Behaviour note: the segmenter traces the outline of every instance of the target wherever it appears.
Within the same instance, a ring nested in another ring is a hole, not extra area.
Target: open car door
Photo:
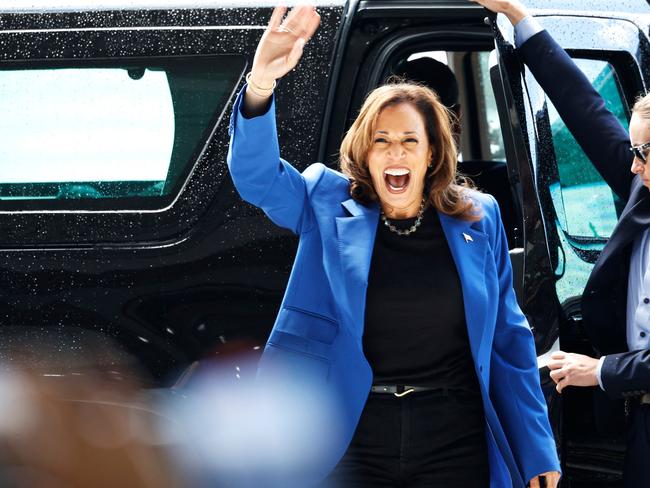
[[[547,331],[546,337],[550,340],[559,335],[559,343],[550,348],[592,355],[597,355],[584,332],[580,307],[581,296],[592,268],[613,230],[623,205],[591,164],[530,72],[520,61],[515,50],[513,28],[504,16],[492,18],[497,53],[491,75],[498,102],[510,175],[521,198],[524,221],[523,237],[524,241],[523,306],[533,328]],[[589,4],[589,12],[578,2],[553,2],[532,0],[528,2],[531,12],[569,54],[606,101],[608,107],[627,128],[634,99],[650,84],[648,28],[650,21],[650,10],[645,0],[621,2],[620,12],[608,12],[612,7]],[[594,388],[570,388],[563,393],[560,401],[546,370],[542,377],[556,434],[560,442],[564,487],[621,487],[622,465],[625,447],[624,430],[604,434],[596,430],[593,412]]]

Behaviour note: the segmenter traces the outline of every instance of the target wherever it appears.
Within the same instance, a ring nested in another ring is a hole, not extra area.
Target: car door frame
[[[493,81],[501,86],[502,98],[499,102],[502,119],[510,124],[502,124],[509,137],[504,137],[509,157],[515,163],[523,199],[525,255],[524,294],[528,301],[526,308],[534,325],[546,322],[559,331],[559,345],[566,350],[583,346],[582,352],[589,353],[589,346],[581,320],[579,295],[560,304],[555,286],[559,270],[566,261],[555,219],[555,213],[548,183],[559,179],[551,140],[545,96],[533,77],[518,59],[514,45],[514,33],[510,24],[503,16],[493,17],[492,21],[498,58]],[[564,12],[557,9],[533,10],[533,14],[571,56],[605,60],[620,67],[624,58],[635,63],[631,71],[617,71],[617,75],[625,73],[621,81],[629,109],[636,95],[650,84],[650,70],[646,69],[649,55],[648,40],[641,28],[624,14],[610,16],[606,13]],[[573,437],[573,423],[580,422],[576,417],[581,410],[586,419],[591,419],[591,394],[585,389],[569,389],[563,394],[564,400],[549,401],[561,425],[559,436],[564,474],[563,486],[616,486],[620,483],[623,454],[621,439],[602,437],[588,444],[581,439]],[[637,40],[637,45],[625,38],[600,35],[597,26],[624,26]],[[593,264],[599,252],[592,252],[588,259]],[[542,378],[542,384],[553,385],[546,374]]]

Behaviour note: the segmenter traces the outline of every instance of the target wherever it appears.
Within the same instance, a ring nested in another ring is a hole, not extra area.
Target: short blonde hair
[[[640,96],[636,101],[633,107],[632,112],[638,114],[642,119],[650,120],[650,92],[644,96]]]
[[[432,163],[425,176],[425,190],[428,200],[435,208],[448,215],[471,221],[480,220],[481,215],[466,192],[471,185],[465,178],[457,174],[457,153],[452,130],[452,120],[454,116],[440,101],[436,93],[429,88],[419,84],[407,82],[397,82],[381,86],[369,93],[356,119],[343,139],[340,149],[340,170],[351,179],[350,193],[354,199],[365,204],[379,199],[373,186],[366,159],[371,147],[377,119],[382,111],[389,107],[404,103],[412,105],[420,114],[424,120],[427,136],[432,152]]]

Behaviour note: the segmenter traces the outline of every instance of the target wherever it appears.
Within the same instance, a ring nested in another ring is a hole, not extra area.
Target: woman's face
[[[432,151],[427,136],[424,119],[414,106],[408,103],[390,106],[381,111],[377,119],[371,146],[367,156],[368,165],[373,185],[385,214],[390,218],[407,218],[417,215],[423,196],[426,171],[432,157]]]

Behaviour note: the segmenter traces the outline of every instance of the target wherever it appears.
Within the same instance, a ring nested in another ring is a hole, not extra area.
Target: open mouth
[[[391,193],[402,193],[406,190],[410,181],[410,171],[405,168],[389,168],[384,171],[384,177],[387,189]]]

